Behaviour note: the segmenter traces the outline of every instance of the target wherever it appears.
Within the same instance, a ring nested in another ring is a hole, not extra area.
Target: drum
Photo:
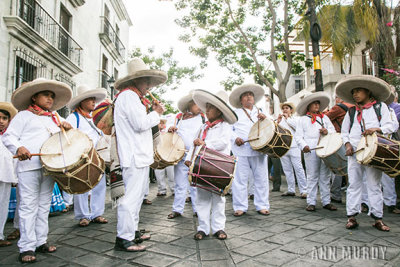
[[[347,176],[347,158],[345,155],[346,151],[340,133],[332,133],[327,135],[322,136],[317,146],[316,155],[322,159],[325,164],[334,174],[342,176]]]
[[[154,169],[163,169],[166,167],[178,164],[178,162],[182,160],[184,156],[185,152],[185,146],[183,141],[181,137],[176,133],[171,133],[167,132],[165,133],[161,133],[159,137],[159,143],[155,146],[154,151],[154,163],[150,167]]]
[[[66,132],[71,144],[68,144],[64,135],[60,132],[53,135],[42,145],[40,153],[50,155],[42,155],[40,158],[47,176],[48,175],[55,179],[61,189],[71,194],[79,194],[87,192],[96,186],[103,176],[105,165],[104,161],[98,154],[94,148],[92,142],[86,134],[76,129],[72,129]]]
[[[357,161],[361,164],[365,165],[381,170],[389,176],[393,178],[400,175],[400,156],[399,152],[400,142],[390,139],[381,135],[379,135],[375,134],[364,136],[362,137],[357,147],[356,156]]]
[[[256,122],[252,127],[250,131],[248,139],[251,147],[255,150],[262,153],[266,154],[271,157],[280,158],[286,154],[289,150],[292,142],[293,137],[290,131],[282,127],[275,122],[269,119],[264,119],[264,120]]]
[[[189,181],[190,185],[200,188],[222,195],[226,195],[232,184],[235,172],[236,162],[236,157],[223,154],[215,150],[202,146],[196,153],[189,171]]]

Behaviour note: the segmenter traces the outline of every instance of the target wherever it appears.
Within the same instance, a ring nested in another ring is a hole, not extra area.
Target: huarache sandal
[[[326,204],[328,205],[323,206],[323,208],[331,211],[336,211],[337,209],[337,207],[331,204]]]
[[[143,242],[144,241],[150,240],[152,236],[143,234],[147,231],[143,230],[140,230],[142,231],[135,231],[135,239],[133,241],[134,243],[139,244]]]
[[[301,199],[307,199],[307,193],[302,193],[300,196]]]
[[[60,212],[65,213],[66,213],[70,211],[70,209],[69,205],[65,205],[67,206]]]
[[[239,217],[244,215],[245,214],[247,213],[245,212],[240,210],[236,210],[238,211],[235,211],[233,215],[236,217]]]
[[[288,197],[291,196],[289,197],[294,197],[295,195],[295,193],[293,192],[286,192],[284,193],[280,196]]]
[[[152,201],[148,200],[149,199],[144,199],[143,202],[144,205],[152,205]]]
[[[129,252],[141,252],[146,250],[146,247],[142,245],[138,245],[134,244],[134,242],[117,237],[116,236],[116,240],[114,248],[115,250],[119,250]]]
[[[358,227],[359,225],[355,218],[349,218],[346,225],[346,229],[354,229]]]
[[[101,216],[99,216],[95,218],[91,221],[94,223],[101,224],[107,224],[108,222],[108,220]]]
[[[215,233],[214,234],[215,237],[220,240],[225,240],[227,238],[227,234],[222,230],[220,230]]]
[[[51,246],[47,243],[45,243],[40,246],[36,248],[35,252],[42,253],[52,253],[56,251],[58,249],[54,246]]]
[[[0,240],[0,247],[2,247],[11,246],[13,244],[9,241],[5,240]]]
[[[78,226],[79,225],[81,227],[87,227],[90,223],[90,221],[88,219],[84,218],[80,219]]]
[[[384,221],[376,221],[375,224],[372,225],[372,226],[381,231],[389,232],[390,230],[390,229],[387,225],[382,222]]]
[[[35,252],[31,251],[26,251],[19,254],[19,261],[22,263],[32,263],[36,261],[36,256]]]
[[[7,236],[7,240],[14,240],[19,239],[20,235],[20,233],[19,229],[15,229],[12,233]]]
[[[270,212],[268,210],[264,209],[260,210],[258,210],[257,213],[261,215],[266,216],[270,215]]]
[[[166,193],[157,193],[157,197],[166,196]]]
[[[173,212],[166,217],[169,219],[173,219],[181,216],[183,215],[177,212]]]
[[[205,232],[201,231],[199,231],[194,235],[194,239],[197,240],[203,240],[207,235],[206,236]]]
[[[191,201],[191,197],[187,197],[185,201],[185,203],[190,203]]]
[[[315,205],[309,205],[306,207],[306,211],[308,211],[312,212],[316,210],[315,207]]]

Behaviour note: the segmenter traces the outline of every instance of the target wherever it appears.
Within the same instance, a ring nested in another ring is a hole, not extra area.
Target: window
[[[72,17],[65,7],[61,4],[60,13],[60,23],[62,27],[59,31],[59,50],[64,54],[69,57],[69,44],[68,42],[69,38],[68,33],[71,29],[70,30],[71,19]]]
[[[304,89],[304,81],[301,79],[296,79],[295,82],[295,94],[299,92],[303,89]]]
[[[102,68],[101,83],[101,87],[104,88],[108,88],[108,85],[107,80],[109,79],[108,70],[108,58],[104,55],[103,54],[102,61]]]
[[[35,0],[20,0],[19,15],[24,21],[28,23],[28,25],[32,27],[33,28],[35,28],[35,13],[36,5]]]
[[[31,81],[39,77],[47,78],[48,76],[46,65],[38,58],[29,53],[24,49],[18,47],[14,50],[15,52],[15,58],[14,85],[14,89],[18,88],[22,83],[26,82]]]
[[[117,69],[115,67],[114,70],[114,75],[113,75],[115,80],[119,79],[118,78],[119,73]]]

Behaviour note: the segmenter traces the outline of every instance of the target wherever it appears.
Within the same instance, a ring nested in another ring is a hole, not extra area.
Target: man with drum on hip
[[[335,130],[329,118],[322,113],[323,110],[329,106],[329,96],[323,92],[317,92],[305,96],[300,102],[297,107],[297,112],[301,117],[297,123],[295,136],[295,140],[299,148],[303,150],[307,177],[307,205],[306,210],[311,212],[316,210],[316,206],[318,187],[319,187],[323,208],[332,211],[338,210],[335,206],[331,204],[330,191],[330,171],[321,159],[316,154],[315,150],[319,142],[321,135],[326,135],[329,133],[334,133]]]
[[[382,231],[390,231],[389,227],[383,223],[382,219],[383,215],[383,199],[381,185],[382,171],[358,163],[356,157],[355,152],[362,135],[370,135],[374,133],[380,133],[385,135],[390,134],[394,131],[390,116],[389,111],[385,103],[381,102],[386,100],[390,94],[390,87],[386,82],[378,78],[367,75],[355,75],[342,79],[336,86],[335,90],[337,95],[347,102],[357,105],[348,111],[343,122],[341,132],[344,143],[346,147],[346,154],[348,157],[348,171],[349,185],[347,189],[347,194],[346,207],[348,220],[346,226],[347,229],[357,228],[358,224],[355,217],[360,213],[363,177],[365,176],[366,180],[369,203],[369,215],[375,220],[374,227]],[[380,115],[376,112],[378,108]]]
[[[295,141],[293,140],[289,151],[280,159],[281,161],[282,167],[285,174],[288,186],[288,190],[281,196],[295,196],[295,173],[300,193],[300,196],[303,200],[307,198],[307,183],[303,166],[301,160],[301,152],[298,147]],[[289,102],[279,104],[283,113],[277,118],[277,123],[286,129],[290,131],[293,136],[295,135],[296,129],[297,118],[293,116],[295,111],[295,107],[293,103]]]
[[[105,99],[107,95],[106,89],[101,88],[93,89],[86,85],[81,85],[77,87],[77,95],[72,99],[68,105],[69,109],[73,111],[66,119],[72,126],[88,135],[94,146],[96,148],[98,140],[103,136],[103,132],[94,125],[91,113],[95,109],[95,105]],[[75,219],[79,220],[79,226],[84,227],[88,226],[90,222],[104,224],[109,222],[102,216],[104,212],[106,189],[106,179],[104,174],[100,181],[91,191],[91,196],[89,202],[89,192],[74,195],[74,209]]]
[[[264,90],[260,85],[254,84],[245,84],[234,89],[229,97],[229,101],[232,106],[236,108],[235,111],[238,117],[238,121],[232,126],[232,152],[237,158],[236,172],[232,187],[232,192],[234,216],[241,216],[247,212],[248,208],[248,182],[250,171],[253,175],[254,179],[254,204],[258,213],[262,215],[269,215],[269,183],[268,176],[267,155],[261,153],[252,149],[248,142],[245,142],[248,138],[251,128],[256,121],[265,119],[266,115],[260,112],[255,103],[263,98],[264,94]]]
[[[60,109],[66,105],[70,100],[72,96],[72,89],[66,84],[61,82],[39,78],[29,82],[25,83],[15,90],[12,96],[12,103],[20,112],[14,117],[2,139],[3,143],[12,154],[17,154],[19,161],[16,168],[19,185],[18,183],[19,204],[18,208],[19,218],[19,227],[21,235],[18,244],[20,253],[19,260],[24,263],[36,261],[36,252],[43,253],[50,253],[56,251],[56,246],[51,246],[47,243],[48,227],[48,218],[54,184],[54,180],[50,177],[45,175],[39,157],[33,157],[32,154],[39,153],[42,146],[51,135],[60,132],[60,126],[67,130],[71,129],[71,125],[65,121],[60,121],[59,117],[55,110]]]
[[[185,149],[189,150],[200,128],[205,123],[205,116],[193,100],[192,95],[192,90],[189,94],[181,98],[178,102],[178,108],[182,113],[177,114],[176,121],[176,127],[172,126],[169,128],[169,132],[177,132],[179,136],[183,139],[185,145]],[[172,213],[168,214],[168,219],[172,219],[183,215],[187,191],[189,188],[193,213],[196,216],[196,198],[197,188],[189,186],[188,175],[189,168],[184,164],[186,152],[184,158],[174,167],[175,183],[175,191],[174,200],[172,208]]]

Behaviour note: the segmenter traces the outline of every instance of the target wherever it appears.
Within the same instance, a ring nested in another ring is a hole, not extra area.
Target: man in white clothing
[[[260,85],[254,84],[245,84],[234,89],[229,98],[231,105],[236,108],[235,111],[238,117],[238,121],[232,126],[232,152],[238,159],[235,176],[232,187],[232,192],[234,216],[241,216],[247,212],[248,208],[248,182],[250,173],[252,173],[254,181],[254,204],[258,213],[262,215],[269,215],[269,185],[267,160],[267,155],[261,153],[252,149],[248,142],[245,142],[248,138],[250,130],[254,123],[259,120],[263,120],[267,117],[254,104],[262,99],[264,94],[264,90]]]
[[[149,109],[150,101],[145,97],[150,88],[164,83],[167,79],[167,74],[159,70],[150,70],[140,58],[134,58],[128,64],[128,75],[116,81],[115,85],[116,89],[120,91],[115,100],[114,119],[117,143],[117,149],[121,167],[125,193],[123,197],[119,199],[118,210],[117,235],[115,245],[115,249],[131,252],[145,251],[146,247],[137,243],[150,239],[150,236],[143,236],[138,229],[139,217],[140,210],[146,189],[146,185],[149,181],[149,166],[154,162],[153,153],[153,145],[152,128],[157,126],[164,111],[164,107],[154,100],[151,113]]]

